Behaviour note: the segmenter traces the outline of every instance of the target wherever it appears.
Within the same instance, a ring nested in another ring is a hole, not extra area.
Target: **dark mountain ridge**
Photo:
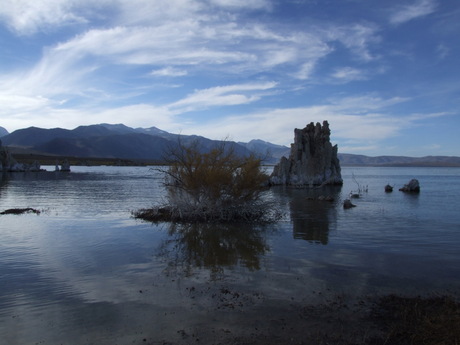
[[[13,150],[20,150],[21,154],[28,151],[53,156],[68,156],[86,158],[111,158],[132,159],[154,161],[161,161],[168,149],[179,143],[187,144],[197,140],[203,149],[207,149],[220,142],[195,135],[182,135],[172,134],[154,127],[148,128],[133,128],[120,124],[115,125],[105,124],[100,125],[80,126],[72,130],[58,128],[48,129],[33,127],[18,130],[2,138],[3,145],[8,146]],[[250,151],[246,148],[234,142],[226,143],[241,155],[249,155]]]
[[[17,130],[5,135],[1,137],[4,146],[9,146],[12,151],[19,151],[23,154],[28,152],[54,156],[66,156],[86,158],[113,158],[158,161],[163,160],[165,152],[173,145],[177,145],[179,141],[186,144],[197,140],[204,149],[220,142],[195,135],[182,135],[169,133],[156,127],[144,128],[132,128],[122,124],[103,124],[80,126],[72,130],[59,128],[47,129],[33,127]],[[341,166],[445,166],[460,167],[460,157],[447,156],[406,157],[402,156],[382,156],[372,157],[361,155],[338,153]],[[277,145],[261,140],[255,139],[247,143],[239,142],[227,142],[235,149],[238,154],[245,155],[253,152],[265,158],[265,164],[276,164],[282,156],[289,156],[290,148],[286,146]],[[2,131],[0,126],[0,136]]]

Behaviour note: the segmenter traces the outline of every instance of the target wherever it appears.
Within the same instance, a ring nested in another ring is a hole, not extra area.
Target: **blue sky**
[[[237,141],[260,139],[287,146],[293,141],[293,128],[303,128],[307,123],[328,120],[332,131],[331,140],[339,145],[339,152],[372,155],[460,155],[460,0],[135,0],[2,0],[0,11],[0,125],[10,131],[31,126],[46,128],[67,128],[100,123],[123,123],[132,127],[156,127],[173,133],[196,134],[215,139],[227,138]]]

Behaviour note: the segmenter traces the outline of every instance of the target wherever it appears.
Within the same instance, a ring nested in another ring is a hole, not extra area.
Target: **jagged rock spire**
[[[276,165],[270,178],[271,184],[278,185],[311,185],[334,184],[339,185],[343,184],[340,165],[337,155],[338,150],[337,145],[332,146],[330,142],[330,131],[328,121],[323,121],[323,125],[316,123],[316,125],[312,122],[302,129],[294,129],[294,143],[292,144],[289,158],[282,157],[279,163]]]

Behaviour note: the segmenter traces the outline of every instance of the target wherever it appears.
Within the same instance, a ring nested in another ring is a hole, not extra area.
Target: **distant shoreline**
[[[437,156],[417,157],[389,156],[384,156],[372,157],[360,155],[346,154],[339,154],[339,158],[341,167],[460,167],[460,157]],[[10,151],[18,162],[30,164],[37,160],[42,165],[54,165],[65,160],[69,161],[71,166],[97,166],[101,165],[120,166],[135,166],[164,165],[163,161],[150,159],[135,159],[111,157],[83,157],[69,156],[51,155],[43,153],[28,153],[25,151],[19,152],[13,149]],[[275,164],[266,164],[270,166]]]

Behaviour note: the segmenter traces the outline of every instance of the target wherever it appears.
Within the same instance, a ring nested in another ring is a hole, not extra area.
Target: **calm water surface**
[[[315,303],[329,295],[362,296],[387,293],[420,294],[435,292],[459,294],[460,288],[460,168],[343,168],[344,186],[339,188],[311,189],[272,188],[266,196],[274,199],[284,213],[284,218],[276,224],[263,227],[235,226],[171,226],[167,224],[154,225],[133,219],[130,211],[163,202],[162,175],[149,167],[73,167],[72,173],[56,173],[50,172],[0,175],[0,211],[10,208],[31,207],[42,210],[42,214],[0,215],[0,340],[6,344],[137,344],[159,341],[184,341],[184,334],[205,327],[221,332],[240,327],[246,319],[254,322],[258,315],[288,306]],[[341,205],[350,192],[367,186],[367,192],[353,202],[358,206],[345,211]],[[421,185],[421,194],[403,194],[397,190],[412,178],[417,178]],[[321,195],[332,195],[335,202],[311,200]],[[384,193],[386,183],[396,186],[392,193]]]

